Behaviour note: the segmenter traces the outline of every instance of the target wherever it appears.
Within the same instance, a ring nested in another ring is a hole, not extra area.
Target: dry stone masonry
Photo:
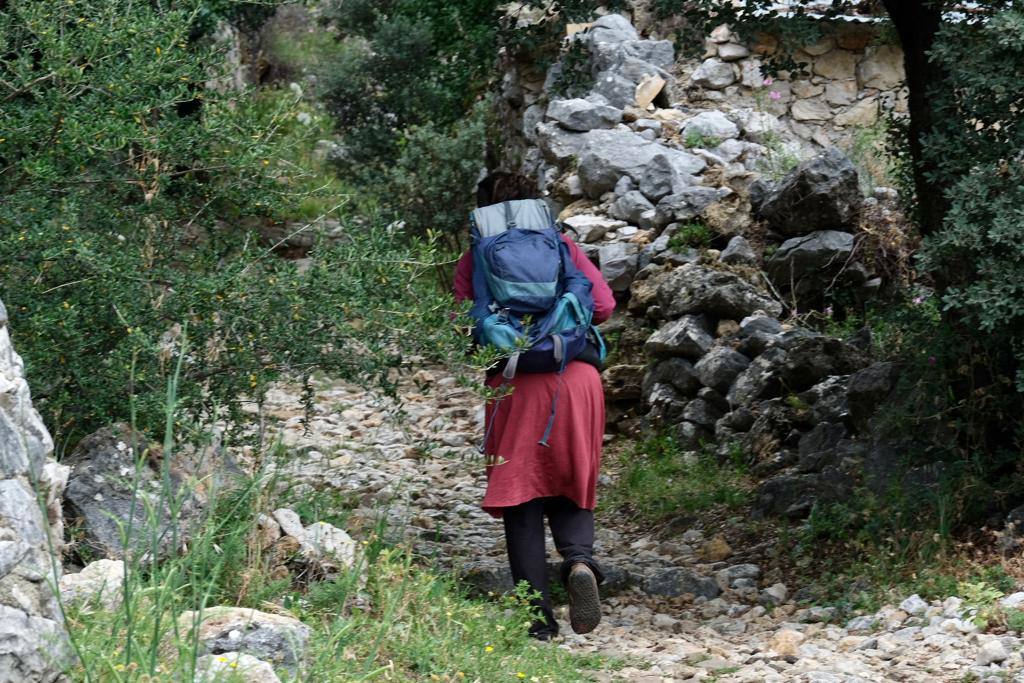
[[[761,78],[762,60],[777,48],[767,39],[745,46],[724,25],[712,32],[702,61],[676,60],[671,42],[643,37],[623,15],[609,14],[568,38],[589,51],[592,82],[589,92],[565,96],[556,90],[558,63],[540,84],[524,65],[511,65],[502,110],[525,142],[519,156],[508,156],[513,169],[535,176],[569,233],[596,264],[620,301],[619,314],[603,327],[618,346],[605,375],[609,401],[609,428],[627,433],[669,430],[686,449],[714,448],[722,457],[740,448],[762,483],[754,510],[761,515],[805,516],[816,502],[841,499],[892,474],[892,442],[871,432],[869,415],[851,419],[847,383],[870,364],[867,338],[833,339],[800,325],[798,313],[825,309],[839,291],[846,300],[870,300],[884,284],[861,257],[862,223],[891,214],[892,189],[864,189],[858,168],[836,145],[848,143],[855,126],[873,124],[873,116],[853,121],[853,114],[886,99],[894,110],[900,111],[899,52],[875,46],[871,25],[839,25],[827,39],[797,54],[810,73]],[[873,407],[887,399],[895,385],[895,370]],[[646,27],[648,35],[668,35],[653,23]]]
[[[48,682],[64,680],[62,673],[72,656],[59,606],[55,597],[55,586],[61,572],[60,551],[63,532],[60,498],[69,470],[51,460],[52,441],[39,415],[33,407],[22,361],[11,344],[6,308],[0,302],[0,683]]]

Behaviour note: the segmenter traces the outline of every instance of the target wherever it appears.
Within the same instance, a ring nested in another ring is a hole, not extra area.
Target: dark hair
[[[505,172],[492,172],[477,185],[477,202],[478,208],[506,201],[538,198],[539,194],[536,183],[529,178],[522,175]]]

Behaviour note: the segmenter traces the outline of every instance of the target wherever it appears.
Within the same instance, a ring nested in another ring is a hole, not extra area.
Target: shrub
[[[414,349],[432,330],[448,328],[445,309],[423,276],[433,258],[429,247],[402,245],[377,222],[340,217],[347,241],[315,244],[309,269],[276,259],[258,233],[260,227],[285,223],[311,174],[292,161],[296,151],[311,145],[309,128],[295,124],[295,97],[284,93],[263,97],[203,90],[219,54],[192,42],[199,2],[174,3],[173,8],[127,0],[88,0],[71,5],[29,0],[0,13],[0,77],[7,87],[4,131],[0,135],[0,268],[3,299],[40,408],[59,441],[66,442],[102,424],[129,418],[129,395],[137,396],[139,426],[150,430],[161,424],[165,381],[178,358],[183,358],[181,415],[210,418],[226,411],[237,417],[244,394],[256,401],[269,382],[285,373],[302,377],[321,367],[339,376],[387,379],[387,369],[401,365],[401,349]],[[299,224],[286,231],[314,233],[316,226]]]

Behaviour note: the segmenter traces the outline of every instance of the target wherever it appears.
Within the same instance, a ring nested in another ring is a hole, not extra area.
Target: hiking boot
[[[570,608],[570,623],[574,632],[578,634],[585,634],[594,630],[601,620],[601,608],[596,577],[592,570],[587,564],[580,562],[572,565],[567,581],[567,586]]]

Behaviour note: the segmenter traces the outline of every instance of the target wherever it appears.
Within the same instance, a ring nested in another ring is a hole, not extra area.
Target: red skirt
[[[484,450],[495,464],[487,466],[488,484],[482,508],[496,517],[502,517],[502,508],[518,505],[539,497],[565,496],[582,508],[594,510],[605,420],[604,396],[599,373],[592,365],[574,360],[560,376],[554,373],[521,374],[505,384],[512,387],[511,393],[487,405],[485,424],[490,426]],[[548,424],[556,390],[558,395],[554,421],[547,446],[539,445]],[[488,385],[496,388],[503,384],[499,374],[488,381]]]

